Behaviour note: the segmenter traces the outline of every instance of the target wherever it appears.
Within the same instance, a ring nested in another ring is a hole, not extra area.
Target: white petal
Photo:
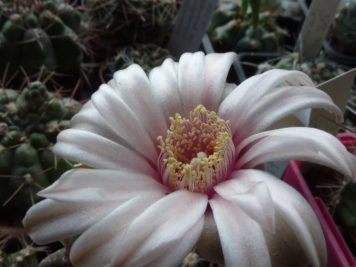
[[[341,110],[336,106],[328,95],[322,91],[316,88],[302,86],[304,87],[283,87],[265,96],[256,103],[254,107],[248,110],[244,111],[243,116],[238,117],[239,130],[235,133],[234,138],[235,141],[241,140],[250,135],[262,131],[284,117],[295,114],[296,112],[312,108],[320,108],[325,109],[337,115],[337,119],[341,122],[343,114]]]
[[[120,144],[125,145],[126,143],[121,137],[117,136],[117,134],[111,129],[102,116],[101,116],[93,105],[92,101],[88,101],[76,115],[74,115],[71,121],[71,128],[88,131],[96,134],[106,138]]]
[[[98,91],[92,95],[92,100],[93,104],[97,109],[99,113],[105,120],[112,130],[114,132],[129,144],[131,148],[143,156],[154,164],[156,164],[156,160],[158,156],[158,149],[157,144],[152,141],[148,132],[144,128],[141,122],[136,117],[134,112],[118,95],[112,88],[105,84],[100,87]]]
[[[350,177],[356,178],[356,157],[347,151],[343,145],[333,136],[323,131],[317,129],[304,127],[292,127],[268,131],[253,135],[244,140],[237,148],[237,154],[239,158],[237,162],[236,168],[252,168],[262,163],[273,161],[293,159],[303,160],[327,166],[334,169]]]
[[[291,86],[313,86],[313,83],[309,77],[305,74],[303,72],[273,69],[262,74],[256,75],[244,81],[231,93],[224,100],[220,105],[218,114],[222,118],[230,121],[232,131],[233,135],[240,132],[247,125],[239,123],[241,117],[244,117],[249,110],[255,109],[259,102],[268,94],[277,90],[282,86],[290,85]]]
[[[236,60],[237,56],[235,53],[230,52],[221,54],[215,53],[208,54],[205,58],[204,67],[205,65],[204,76],[205,79],[204,84],[205,88],[204,90],[202,103],[204,103],[204,106],[209,110],[217,110],[218,105],[221,101],[223,97],[224,90],[226,86],[226,79],[229,71],[233,62]]]
[[[237,85],[233,83],[227,83],[225,86],[222,97],[222,102],[237,86]]]
[[[185,53],[181,56],[179,60],[178,71],[178,86],[179,92],[182,98],[182,102],[184,111],[182,115],[185,117],[197,106],[202,103],[202,97],[204,90],[204,52],[198,52],[196,53]]]
[[[178,75],[177,70],[178,64],[171,59],[166,59],[161,66],[155,68],[149,73],[149,77],[151,84],[151,86],[155,94],[159,99],[164,110],[167,123],[169,123],[169,117],[173,116],[177,113],[183,114],[182,100],[178,90]]]
[[[150,194],[142,194],[135,197],[118,207],[99,222],[90,228],[79,237],[72,246],[70,254],[71,261],[75,266],[92,267],[102,266],[110,263],[111,260],[114,255],[121,252],[115,249],[116,244],[120,239],[122,235],[127,229],[133,220],[149,206],[156,201],[165,195],[157,192]]]
[[[68,129],[61,132],[57,137],[57,142],[53,148],[55,153],[66,159],[85,164],[95,168],[120,169],[120,168],[136,170],[156,178],[157,173],[146,160],[131,150],[119,144],[94,133],[82,130],[74,129]]]
[[[186,53],[181,56],[178,67],[178,78],[179,90],[183,103],[184,110],[183,115],[184,117],[199,104],[203,104],[208,110],[217,110],[218,105],[222,99],[228,73],[232,63],[236,58],[236,54],[231,52],[222,54],[213,53],[206,56],[201,52],[197,52],[195,53]]]
[[[225,266],[228,267],[247,267],[251,266],[258,267],[266,267],[271,266],[270,256],[264,235],[262,229],[257,222],[253,220],[248,216],[236,205],[216,195],[209,202],[212,209],[219,235],[221,244],[223,250]]]
[[[199,220],[185,235],[181,240],[175,242],[170,246],[168,246],[164,253],[163,253],[154,261],[149,264],[150,267],[164,267],[179,266],[179,265],[187,254],[191,251],[191,248],[195,245],[201,234],[204,224],[204,220]]]
[[[66,202],[59,202],[49,199],[40,202],[30,208],[27,212],[23,222],[26,231],[34,241],[36,244],[47,244],[56,241],[76,236],[98,221],[104,216],[113,210],[118,204],[114,202],[104,203],[94,203],[90,202],[84,203],[73,203],[69,204]]]
[[[275,207],[276,212],[285,220],[293,231],[309,259],[311,264],[316,267],[326,266],[326,246],[322,230],[316,216],[304,198],[295,190],[287,184],[267,173],[257,170],[239,170],[237,175],[242,182],[262,182],[266,184],[270,191]],[[235,173],[233,173],[231,177],[235,177]]]
[[[218,194],[226,200],[242,209],[245,213],[261,225],[260,226],[273,233],[275,232],[275,214],[274,207],[270,193],[267,186],[263,182],[251,183],[247,183],[240,180],[240,176],[244,174],[244,172],[236,172],[234,175],[234,179],[231,179],[215,186],[214,189]]]
[[[152,139],[156,140],[157,137],[165,134],[167,129],[167,124],[165,120],[161,106],[154,94],[147,76],[140,66],[134,64],[126,69],[118,71],[114,73],[114,79],[111,84],[119,94],[123,100],[135,113],[140,122],[141,122],[149,133]]]
[[[105,202],[109,201],[122,202],[146,192],[155,192],[155,191],[164,193],[168,192],[166,188],[151,177],[131,170],[129,171],[123,169],[119,170],[84,169],[83,169],[73,169],[63,174],[55,183],[38,193],[39,196],[56,200],[73,203],[74,202]]]
[[[116,251],[120,251],[115,257],[112,262],[113,266],[145,266],[151,264],[159,258],[164,256],[166,252],[165,250],[171,248],[175,244],[180,245],[183,238],[187,238],[191,241],[184,243],[188,246],[183,249],[189,251],[192,247],[190,245],[196,243],[198,235],[186,236],[197,223],[202,225],[207,204],[207,198],[205,195],[186,191],[175,191],[155,203],[148,208],[138,217],[131,224],[116,247]]]

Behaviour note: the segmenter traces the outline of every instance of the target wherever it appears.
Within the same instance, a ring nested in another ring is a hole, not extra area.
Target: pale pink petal
[[[202,225],[196,230],[201,230],[204,218],[204,214],[208,201],[205,195],[181,190],[183,191],[176,191],[166,196],[152,205],[133,221],[125,233],[121,233],[123,238],[116,244],[115,250],[119,252],[113,257],[112,266],[145,266],[151,264],[159,258],[164,256],[167,250],[175,245],[182,246],[181,239],[186,238],[191,240],[184,243],[187,247],[184,248],[180,247],[181,250],[188,251],[193,248],[190,246],[198,240],[197,234],[190,236],[187,235],[197,224]]]
[[[164,193],[168,192],[167,188],[152,178],[144,174],[131,170],[127,170],[123,169],[117,170],[87,169],[73,169],[63,174],[58,180],[48,187],[38,193],[39,196],[56,200],[73,203],[74,202],[107,202],[109,201],[122,202],[146,192],[152,192],[156,191]]]
[[[138,119],[148,132],[154,141],[157,137],[165,134],[168,127],[160,104],[158,100],[155,96],[149,80],[147,76],[140,66],[134,64],[126,69],[118,71],[114,73],[114,79],[110,84],[118,93],[122,99],[135,113]]]
[[[88,101],[88,102],[84,104],[81,110],[75,115],[73,117],[71,121],[71,128],[88,131],[96,134],[123,145],[128,146],[125,141],[114,132],[109,126],[102,116],[101,116],[93,105],[92,101]]]
[[[127,169],[132,169],[149,175],[153,177],[157,177],[157,171],[141,156],[129,149],[119,144],[94,133],[82,130],[74,129],[68,129],[61,132],[57,137],[57,142],[53,148],[55,153],[66,159],[85,164],[95,168],[120,169],[120,168]]]
[[[151,83],[151,86],[155,94],[159,99],[162,107],[165,113],[167,123],[169,123],[169,117],[173,116],[177,113],[183,114],[182,100],[178,88],[178,75],[177,70],[178,64],[171,59],[166,59],[161,66],[155,68],[151,70],[149,74],[149,78]]]
[[[181,56],[179,60],[178,71],[178,88],[180,95],[182,99],[183,109],[183,116],[187,116],[195,107],[202,103],[202,98],[205,87],[204,86],[204,57],[205,57],[203,52],[198,52],[196,53],[185,53]]]
[[[220,54],[214,53],[204,56],[204,53],[200,52],[194,53],[186,53],[181,56],[178,67],[178,82],[179,88],[178,88],[183,104],[184,111],[182,116],[186,116],[193,109],[200,104],[204,105],[208,110],[217,110],[218,105],[222,99],[223,94],[226,82],[226,78],[231,65],[236,58],[236,54],[231,52],[231,53]]]
[[[254,107],[248,110],[244,111],[243,115],[239,116],[237,115],[238,118],[239,130],[235,132],[234,138],[235,142],[241,140],[250,135],[264,130],[279,120],[289,115],[293,115],[299,111],[312,108],[318,108],[325,109],[337,115],[337,120],[342,121],[343,112],[336,106],[328,95],[322,91],[313,87],[307,87],[303,86],[301,87],[283,87],[265,96],[256,103]]]
[[[271,196],[270,192],[267,187],[263,182],[251,183],[247,183],[239,179],[241,175],[244,175],[244,172],[235,172],[234,178],[219,184],[214,187],[214,189],[220,196],[226,200],[228,200],[231,204],[236,205],[255,221],[260,224],[261,227],[273,233],[275,232],[275,214],[274,207]]]
[[[266,267],[271,266],[271,262],[269,253],[264,234],[260,225],[256,221],[252,219],[236,205],[229,201],[215,195],[209,202],[212,209],[214,218],[218,231],[223,252],[225,265],[227,267],[247,267],[251,266],[258,267]]]
[[[110,263],[113,256],[120,252],[115,247],[127,230],[127,229],[135,218],[141,214],[149,206],[164,196],[164,194],[155,191],[154,193],[138,195],[130,200],[119,206],[113,211],[96,224],[83,233],[74,243],[71,249],[70,256],[71,261],[75,266],[92,267],[102,266]]]
[[[135,114],[135,110],[133,110],[118,96],[117,92],[107,85],[103,84],[98,91],[92,95],[92,100],[93,104],[112,130],[114,132],[124,140],[133,150],[142,155],[153,164],[156,164],[156,160],[158,156],[158,148],[156,139],[153,141],[150,137],[149,133],[145,130],[141,122],[137,118]]]
[[[244,81],[232,92],[224,100],[220,105],[218,113],[220,117],[230,122],[233,135],[240,132],[247,125],[239,123],[241,118],[245,118],[246,114],[251,110],[256,108],[261,100],[269,94],[277,90],[283,86],[313,86],[313,83],[309,77],[302,72],[296,71],[283,70],[273,69],[262,74],[256,75]]]
[[[242,169],[252,168],[262,163],[281,160],[295,159],[307,161],[327,166],[336,170],[350,177],[356,178],[356,157],[347,151],[345,147],[332,135],[318,129],[303,127],[291,127],[289,128],[277,129],[256,134],[247,138],[238,146],[236,151],[239,156],[236,166],[237,169],[244,168]]]
[[[294,232],[300,243],[312,266],[326,266],[326,246],[322,230],[316,216],[304,198],[294,189],[285,183],[269,174],[258,170],[241,170],[232,174],[232,177],[236,177],[243,182],[261,182],[265,183],[271,192],[271,196],[275,206],[276,213],[283,217],[283,218]],[[270,207],[266,206],[266,210]]]
[[[199,220],[185,235],[182,239],[178,241],[173,243],[165,249],[165,253],[161,253],[157,259],[151,262],[148,266],[151,267],[165,267],[178,266],[182,261],[186,255],[190,252],[192,247],[195,245],[201,234],[204,224],[204,220]]]
[[[237,85],[233,83],[227,83],[224,88],[222,96],[222,101],[237,87]]]
[[[76,203],[60,202],[49,199],[40,202],[33,206],[28,210],[24,219],[23,220],[23,224],[27,233],[28,233],[35,243],[40,244],[47,244],[59,240],[73,237],[79,234],[111,212],[118,204],[114,202],[105,203],[101,202],[94,203],[90,202],[83,203]]]
[[[228,53],[219,54],[217,53],[211,53],[206,55],[204,65],[204,87],[205,87],[203,95],[202,102],[207,109],[216,111],[219,103],[222,101],[223,97],[224,90],[226,86],[226,79],[229,71],[233,62],[236,60],[237,56],[234,52],[230,52]]]

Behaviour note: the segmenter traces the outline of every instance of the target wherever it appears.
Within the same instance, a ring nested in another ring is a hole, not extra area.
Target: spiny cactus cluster
[[[333,78],[338,75],[345,71],[338,65],[329,61],[326,61],[324,57],[317,58],[313,60],[307,61],[300,61],[299,53],[291,53],[273,62],[266,62],[259,65],[258,68],[257,73],[261,73],[271,69],[276,68],[290,70],[298,70],[302,71],[308,75],[316,84],[326,81]]]
[[[106,80],[112,78],[114,72],[118,70],[126,68],[130,65],[134,63],[139,65],[148,73],[153,67],[161,65],[164,59],[171,57],[169,51],[154,44],[139,44],[131,46],[124,47],[119,50],[115,56],[110,59],[103,74],[103,80]]]
[[[21,1],[1,0],[0,5],[0,77],[8,76],[7,79],[13,78],[14,72],[21,76],[17,79],[22,80],[23,75],[32,76],[36,78],[41,71],[46,70],[52,71],[60,75],[78,75],[81,69],[81,65],[83,61],[83,47],[81,44],[79,36],[83,34],[86,30],[81,13],[71,5],[67,4],[62,0]]]
[[[0,266],[13,267],[31,267],[38,266],[38,262],[36,253],[43,249],[36,248],[32,246],[29,245],[24,248],[15,252],[9,253],[4,252],[6,251],[0,250]]]
[[[1,175],[0,180],[0,214],[1,222],[4,220],[15,223],[21,220],[25,212],[37,199],[36,192],[40,189],[47,186],[60,176],[63,172],[72,166],[67,162],[56,157],[51,150],[52,145],[56,142],[56,136],[63,129],[69,127],[69,120],[80,108],[80,103],[70,98],[59,97],[49,92],[44,84],[40,82],[33,82],[20,92],[10,89],[0,89],[0,171]]]
[[[88,10],[90,22],[94,25],[93,27],[101,30],[104,37],[110,38],[110,42],[121,45],[130,45],[136,43],[145,43],[149,42],[162,43],[170,32],[177,10],[176,0],[148,0],[144,1],[140,0],[86,0],[85,2]]]
[[[231,1],[226,1],[221,3],[213,15],[208,28],[208,32],[212,42],[217,50],[225,51],[228,50],[233,50],[238,53],[243,52],[276,52],[281,51],[284,45],[284,39],[288,36],[287,32],[276,24],[274,16],[270,11],[259,12],[259,6],[255,6],[257,10],[247,14],[247,7],[238,5],[237,2]]]
[[[329,37],[332,47],[340,53],[350,56],[356,57],[356,49],[355,51],[356,43],[356,1],[349,1],[344,7],[340,9],[335,18],[335,20],[331,28],[329,33]]]

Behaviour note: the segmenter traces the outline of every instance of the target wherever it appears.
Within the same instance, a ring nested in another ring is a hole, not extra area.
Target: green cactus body
[[[356,31],[355,27],[356,23],[356,1],[350,1],[343,7],[341,9],[336,15],[335,20],[331,28],[330,27],[329,38],[332,46],[340,53],[344,54],[348,56],[356,57],[356,49],[355,51],[356,43]]]
[[[10,16],[9,20],[5,22],[1,30],[3,34],[8,41],[14,42],[18,42],[22,40],[24,32],[24,28],[23,21],[20,15],[18,14],[14,14]]]
[[[292,53],[280,58],[274,62],[263,63],[258,66],[257,73],[261,73],[274,68],[303,71],[305,73],[317,84],[331,79],[340,74],[344,72],[344,70],[341,66],[329,61],[322,57],[320,57],[310,61],[300,61],[299,54],[297,53]]]
[[[226,47],[234,47],[239,40],[244,37],[244,33],[243,29],[246,27],[242,26],[241,25],[241,20],[239,19],[232,19],[226,23],[214,29],[211,34],[211,39],[213,43],[218,43],[219,46]]]
[[[270,12],[256,12],[260,10],[261,1],[250,1],[252,12],[247,12],[247,1],[242,1],[245,6],[239,7],[236,3],[228,2],[229,1],[221,3],[216,11],[213,15],[208,27],[208,32],[212,42],[218,51],[222,51],[233,50],[238,53],[243,52],[278,52],[282,50],[286,38],[288,34],[285,30],[277,26],[273,14]]]
[[[232,20],[236,18],[236,14],[239,14],[240,10],[240,8],[238,4],[234,2],[222,2],[214,13],[209,23],[208,30],[209,31],[213,31],[215,28],[225,24]]]
[[[82,14],[77,10],[71,6],[67,4],[62,4],[58,12],[58,16],[63,22],[66,25],[74,31],[74,32],[79,33],[83,30],[82,18]]]
[[[72,6],[65,4],[63,0],[54,1],[56,0],[36,1],[31,4],[30,1],[21,3],[19,9],[13,1],[5,0],[6,7],[2,13],[5,15],[4,20],[0,25],[0,56],[1,60],[0,67],[0,77],[3,77],[5,72],[10,76],[14,75],[18,79],[13,79],[14,86],[19,85],[23,80],[23,73],[19,68],[23,68],[27,76],[34,77],[31,79],[36,79],[40,74],[44,70],[54,73],[54,77],[73,76],[79,78],[82,68],[85,43],[81,38],[88,30],[83,18],[82,13]]]
[[[152,68],[161,64],[166,58],[171,57],[169,51],[158,46],[154,44],[139,44],[134,46],[129,47],[125,47],[119,50],[117,54],[110,60],[108,65],[108,69],[106,69],[106,73],[108,77],[112,77],[112,74],[117,70],[125,68],[134,63],[138,64],[148,73]]]
[[[16,252],[8,253],[0,250],[0,262],[1,266],[16,267],[31,267],[38,266],[38,262],[37,258],[36,253],[38,249],[31,246],[28,246]]]
[[[83,54],[76,35],[75,32],[68,27],[65,27],[64,34],[60,36],[56,36],[52,38],[52,42],[54,49],[57,61],[57,71],[60,73],[71,73],[75,72],[76,73],[80,71],[80,66],[83,59]]]
[[[41,66],[46,66],[49,68],[54,68],[56,64],[56,60],[53,49],[51,41],[49,37],[44,30],[38,28],[34,28],[26,31],[24,36],[22,46],[21,44],[22,52],[21,50],[22,57],[22,61],[21,65],[25,68],[26,72],[31,75],[31,74],[36,73]]]
[[[100,30],[104,39],[108,39],[118,45],[127,46],[138,43],[151,43],[162,44],[167,38],[173,25],[177,10],[177,5],[176,0],[127,0],[123,1],[109,0],[86,0],[86,4],[91,25]]]
[[[356,184],[352,183],[348,183],[345,187],[341,194],[340,199],[340,201],[336,209],[335,213],[335,217],[342,225],[347,227],[350,229],[356,230]]]
[[[38,199],[36,192],[40,189],[47,186],[55,180],[65,171],[71,168],[70,163],[56,157],[51,150],[54,143],[59,132],[69,126],[69,120],[79,109],[82,106],[74,100],[54,95],[48,91],[45,85],[39,82],[33,82],[20,92],[9,89],[1,89],[0,93],[1,107],[4,115],[0,117],[0,173],[6,177],[0,180],[1,196],[0,219],[0,223],[4,223],[4,220],[21,221],[25,211]]]

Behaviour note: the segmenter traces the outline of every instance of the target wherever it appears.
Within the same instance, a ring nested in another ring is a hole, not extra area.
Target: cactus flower
[[[65,173],[53,184],[38,194],[46,199],[29,209],[23,222],[32,239],[39,244],[74,238],[69,255],[73,266],[97,267],[102,266],[177,266],[192,249],[196,249],[203,257],[233,267],[293,266],[308,263],[315,267],[326,265],[326,246],[321,228],[315,215],[305,200],[291,187],[261,169],[262,163],[285,159],[300,159],[331,167],[351,177],[356,177],[356,160],[335,137],[316,128],[296,127],[267,130],[275,122],[288,115],[307,113],[312,108],[327,109],[341,119],[343,115],[327,94],[315,88],[309,77],[299,71],[273,70],[251,77],[238,86],[226,82],[227,74],[236,56],[232,53],[205,55],[201,52],[183,54],[178,63],[166,58],[161,66],[154,68],[147,76],[140,66],[134,65],[115,73],[113,79],[99,88],[72,121],[72,127],[59,133],[54,152],[69,160],[82,163],[85,168],[76,168]]]

